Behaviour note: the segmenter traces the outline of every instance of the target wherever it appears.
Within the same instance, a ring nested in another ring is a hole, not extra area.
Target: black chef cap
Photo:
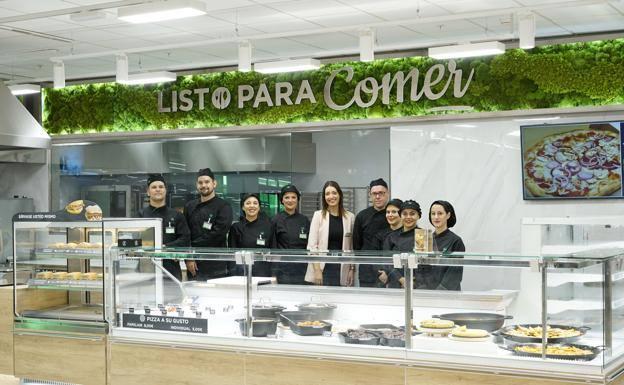
[[[298,189],[293,184],[289,184],[287,185],[282,187],[280,194],[280,202],[282,202],[284,195],[289,192],[292,192],[296,194],[299,201],[301,195]]]
[[[197,176],[198,178],[202,176],[207,176],[214,180],[215,179],[214,174],[210,168],[204,168],[199,170]]]
[[[256,198],[260,204],[260,199],[258,194],[254,193],[246,193],[241,200],[240,203],[241,208],[242,208],[246,200],[247,200],[252,197]]]
[[[162,174],[149,174],[147,180],[147,187],[148,187],[154,182],[160,181],[161,182],[166,185],[165,179],[164,178]]]
[[[406,200],[401,204],[400,208],[400,212],[401,212],[406,209],[413,209],[418,213],[419,217],[422,217],[422,214],[420,206],[416,201],[412,200]]]
[[[432,206],[437,204],[442,206],[444,209],[446,213],[450,213],[451,214],[447,222],[447,227],[449,228],[453,227],[456,223],[456,216],[454,208],[451,204],[450,202],[442,200],[436,200],[431,204],[429,212],[429,220],[432,225],[433,225],[432,221],[431,220],[431,212]]]
[[[396,198],[392,199],[387,203],[387,206],[393,206],[399,208],[400,210],[403,203],[404,202],[400,199]]]
[[[378,178],[380,179],[376,179],[370,182],[369,187],[369,189],[371,189],[375,186],[382,186],[388,189],[388,185],[387,184],[383,179],[384,178]]]

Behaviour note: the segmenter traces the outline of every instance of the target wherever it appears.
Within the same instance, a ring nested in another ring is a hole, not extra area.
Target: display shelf
[[[102,259],[102,249],[62,249],[42,248],[35,250],[35,256],[38,258],[48,258],[71,259]]]
[[[548,310],[549,314],[558,314],[567,311],[590,311],[594,310],[599,311],[603,311],[603,301],[599,299],[593,300],[552,300],[548,299]],[[615,310],[624,307],[624,299],[613,300],[612,309]]]
[[[82,280],[63,280],[41,279],[30,279],[27,283],[30,288],[58,290],[83,291],[101,291],[103,288],[103,280],[97,280],[92,281]]]
[[[586,274],[564,273],[557,273],[553,274],[549,274],[547,279],[548,281],[548,287],[557,287],[567,283],[587,283],[602,282],[604,278],[604,275],[598,274]],[[624,272],[619,272],[612,274],[612,282],[621,281],[624,277]]]

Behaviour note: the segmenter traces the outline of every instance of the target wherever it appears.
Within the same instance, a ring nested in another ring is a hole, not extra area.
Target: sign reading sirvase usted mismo
[[[406,100],[414,102],[424,97],[429,100],[438,100],[451,89],[453,97],[460,98],[467,92],[474,74],[474,68],[464,77],[464,71],[458,68],[455,61],[451,60],[444,64],[439,63],[432,66],[424,73],[424,80],[420,83],[420,72],[418,68],[413,68],[409,72],[399,71],[384,74],[380,81],[371,75],[353,84],[354,68],[348,66],[332,71],[325,83],[323,90],[323,102],[333,110],[340,111],[355,105],[362,108],[370,107],[380,99],[382,104],[389,105],[391,98],[399,104]],[[241,84],[234,90],[221,86],[214,89],[202,88],[162,91],[158,92],[158,112],[165,113],[181,111],[186,112],[196,109],[204,110],[209,102],[215,109],[225,109],[235,102],[238,109],[292,105],[298,105],[302,103],[318,103],[309,80],[303,79],[296,83],[289,81],[275,82],[270,90],[266,82],[254,87],[248,84]],[[335,102],[332,92],[339,81],[352,88],[352,97],[346,103]]]

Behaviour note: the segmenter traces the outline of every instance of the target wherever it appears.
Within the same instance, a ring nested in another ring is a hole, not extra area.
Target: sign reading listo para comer
[[[384,74],[380,81],[373,77],[366,77],[353,85],[354,69],[349,65],[331,72],[325,82],[322,101],[327,107],[337,111],[346,109],[353,105],[363,108],[371,107],[380,99],[382,104],[389,105],[391,98],[399,103],[408,100],[413,102],[422,99],[437,100],[446,94],[451,88],[453,97],[460,98],[465,95],[474,75],[474,68],[465,76],[464,71],[458,68],[455,61],[451,60],[444,64],[439,63],[432,66],[424,73],[424,80],[419,84],[420,74],[419,68],[413,68],[409,72],[399,71]],[[187,112],[195,109],[204,110],[208,102],[217,109],[226,109],[234,102],[239,109],[256,108],[262,106],[275,107],[287,105],[298,105],[302,103],[319,103],[308,80],[304,79],[297,83],[289,82],[276,82],[272,91],[265,82],[254,88],[247,84],[240,84],[234,91],[226,87],[185,89],[158,92],[158,111],[164,113],[183,111]],[[338,82],[344,82],[352,88],[351,98],[347,103],[337,103],[331,95]],[[409,90],[409,94],[405,95],[405,89]]]

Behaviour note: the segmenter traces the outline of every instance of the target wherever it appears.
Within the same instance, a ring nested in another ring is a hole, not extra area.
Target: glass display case
[[[64,330],[74,329],[82,327],[84,332],[98,329],[106,329],[104,312],[106,277],[107,271],[103,260],[110,258],[111,248],[120,244],[151,247],[159,247],[161,243],[160,219],[107,219],[92,221],[70,221],[56,217],[54,213],[46,214],[31,213],[33,214],[17,214],[13,219],[14,243],[13,262],[16,270],[29,270],[31,278],[27,282],[26,286],[14,286],[14,309],[16,320],[16,328],[39,329],[50,329],[56,325]]]
[[[307,357],[350,359],[356,361],[391,363],[496,373],[532,375],[569,380],[602,381],[618,372],[622,362],[624,346],[619,327],[619,305],[614,284],[622,273],[624,251],[617,249],[590,249],[576,253],[560,254],[506,255],[458,253],[440,255],[434,253],[342,252],[314,253],[305,251],[204,249],[157,250],[117,250],[111,261],[110,288],[106,314],[111,327],[110,339],[147,341],[151,344],[204,347],[226,350],[247,350]],[[259,263],[284,264],[339,263],[345,272],[368,264],[395,277],[400,274],[408,284],[394,288],[388,283],[372,287],[319,286],[303,283],[296,285],[278,284],[273,277],[253,277],[254,265]],[[226,260],[243,274],[205,281],[179,282],[156,266],[163,259]],[[438,274],[448,268],[461,269],[461,291],[416,289],[417,279],[425,274]],[[137,264],[145,268],[139,271],[131,269]],[[574,287],[561,287],[569,282],[574,282]]]

